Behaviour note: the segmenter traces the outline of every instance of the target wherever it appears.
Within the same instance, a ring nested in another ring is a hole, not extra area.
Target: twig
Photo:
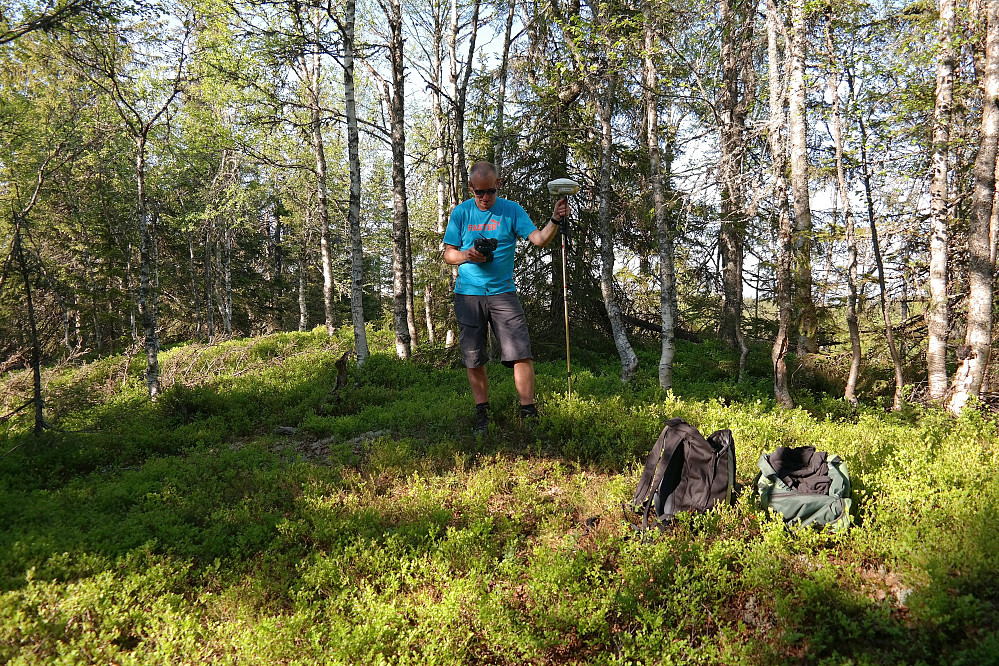
[[[21,444],[17,444],[11,449],[1,456],[0,455],[0,460],[2,460],[8,456],[11,453],[21,446]]]

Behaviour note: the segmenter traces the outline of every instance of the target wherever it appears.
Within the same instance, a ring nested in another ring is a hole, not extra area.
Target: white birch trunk
[[[419,333],[416,322],[415,307],[415,289],[412,250],[411,227],[407,221],[406,232],[405,255],[404,269],[406,282],[407,310],[407,323],[411,343],[411,348],[419,344]]]
[[[424,294],[424,298],[425,320],[427,328],[427,341],[430,346],[436,345],[436,337],[434,329],[434,323],[432,309],[432,286],[429,282],[425,285]]]
[[[855,230],[855,221],[849,195],[849,189],[845,173],[842,111],[839,91],[840,79],[837,67],[837,61],[831,26],[827,24],[826,29],[827,50],[829,55],[830,67],[827,84],[828,92],[832,105],[830,122],[836,157],[836,168],[839,197],[842,201],[847,249],[847,274],[848,290],[846,308],[846,321],[851,343],[851,362],[843,397],[854,406],[858,405],[856,390],[862,357],[861,343],[857,310],[858,300],[857,277],[857,248]]]
[[[325,321],[327,334],[332,335],[336,328],[334,275],[332,261],[332,244],[329,215],[327,164],[322,126],[320,91],[322,68],[321,55],[317,52],[310,56],[302,55],[303,69],[308,75],[306,79],[308,86],[311,142],[315,164],[316,212],[319,223]]]
[[[940,0],[938,48],[936,75],[936,93],[932,142],[931,219],[929,274],[929,301],[926,314],[928,337],[926,356],[929,399],[942,400],[947,390],[946,352],[949,323],[947,279],[949,204],[949,154],[950,128],[953,98],[955,56],[952,41],[956,25],[955,0]]]
[[[992,244],[995,234],[993,227],[997,216],[996,208],[999,143],[999,0],[986,0],[987,25],[986,30],[986,51],[982,121],[979,150],[975,165],[974,215],[969,220],[968,244],[969,288],[967,324],[964,358],[955,374],[948,408],[954,413],[960,413],[970,399],[979,395],[990,358],[991,346],[993,292],[995,266]]]
[[[612,331],[612,335],[622,364],[622,382],[629,382],[633,379],[638,365],[638,358],[629,342],[614,289],[614,267],[615,257],[610,207],[613,134],[611,105],[613,101],[616,77],[614,73],[605,74],[605,96],[602,100],[597,90],[594,95],[601,131],[600,154],[600,197],[598,215],[601,244],[600,254],[601,258],[601,291]]]
[[[645,9],[644,40],[644,87],[647,139],[650,161],[651,180],[659,255],[660,306],[662,331],[661,336],[661,355],[658,369],[659,385],[666,390],[672,387],[672,367],[675,354],[674,322],[673,315],[675,308],[675,265],[673,240],[669,225],[665,186],[659,142],[659,108],[657,102],[657,93],[659,89],[659,77],[654,58],[656,42],[652,4],[648,3]]]
[[[433,42],[433,61],[431,65],[431,75],[433,82],[431,93],[432,112],[436,141],[435,151],[436,181],[436,233],[440,240],[438,244],[438,253],[442,258],[444,249],[443,236],[446,230],[450,200],[448,186],[454,180],[449,175],[449,161],[445,150],[447,127],[442,105],[444,42],[443,24],[435,3]],[[428,283],[425,295],[425,303],[428,321],[427,326],[431,344],[435,342],[433,315],[434,311],[436,291]],[[451,267],[441,262],[438,280],[449,287],[448,279],[451,274]],[[449,326],[444,337],[450,340],[454,335]],[[441,294],[448,293],[447,287],[440,290]]]

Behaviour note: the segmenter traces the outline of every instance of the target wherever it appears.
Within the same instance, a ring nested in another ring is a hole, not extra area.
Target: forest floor
[[[999,664],[999,435],[991,417],[972,410],[957,420],[934,408],[912,406],[892,414],[881,401],[855,409],[796,375],[796,410],[780,410],[772,400],[768,349],[753,349],[748,381],[735,383],[733,357],[712,341],[679,343],[673,391],[657,387],[658,350],[640,349],[641,373],[632,385],[622,385],[614,356],[574,350],[573,395],[566,396],[564,359],[537,362],[540,420],[530,428],[519,424],[511,372],[497,364],[489,366],[494,421],[486,435],[475,437],[467,380],[453,351],[422,349],[407,363],[391,356],[391,339],[372,332],[374,355],[337,390],[337,361],[352,346],[346,332],[332,338],[317,332],[174,346],[161,353],[164,394],[153,404],[144,397],[142,356],[103,358],[46,372],[47,418],[60,429],[32,438],[28,416],[0,424],[0,548],[0,662],[18,664],[82,663],[597,664]],[[665,421],[679,415],[705,433],[730,427],[736,441],[738,501],[702,515],[681,515],[667,530],[639,539],[622,504],[631,499],[644,461]],[[812,446],[844,457],[853,480],[852,529],[842,533],[789,529],[757,507],[751,492],[759,455],[780,446]],[[18,406],[28,397],[30,377],[10,373],[0,378],[0,412]]]

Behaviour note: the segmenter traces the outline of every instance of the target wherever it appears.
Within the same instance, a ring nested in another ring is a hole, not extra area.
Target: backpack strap
[[[644,504],[651,491],[660,482],[665,469],[663,465],[663,471],[659,471],[659,464],[664,454],[667,456],[667,466],[669,459],[676,447],[678,437],[667,447],[666,440],[671,430],[676,433],[676,426],[687,423],[679,417],[669,420],[661,432],[653,449],[648,458],[633,499],[632,504],[636,509]]]
[[[730,429],[723,429],[715,432],[708,436],[707,440],[717,446],[720,454],[724,450],[726,454],[728,484],[726,497],[726,501],[729,505],[733,504],[736,472],[735,442]]]
[[[674,455],[679,447],[678,445],[684,440],[690,427],[683,419],[676,418],[669,420],[660,435],[653,450],[648,459],[632,503],[636,510],[641,506],[643,515],[642,522],[642,532],[648,530],[649,526],[654,494],[655,490],[658,489]]]

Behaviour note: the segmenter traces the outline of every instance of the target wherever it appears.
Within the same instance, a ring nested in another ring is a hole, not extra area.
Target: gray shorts
[[[515,361],[533,358],[525,314],[515,291],[488,296],[455,294],[454,303],[460,334],[460,342],[464,365],[468,368],[483,367],[487,361],[488,323],[491,325],[500,344],[502,364],[511,368]]]

